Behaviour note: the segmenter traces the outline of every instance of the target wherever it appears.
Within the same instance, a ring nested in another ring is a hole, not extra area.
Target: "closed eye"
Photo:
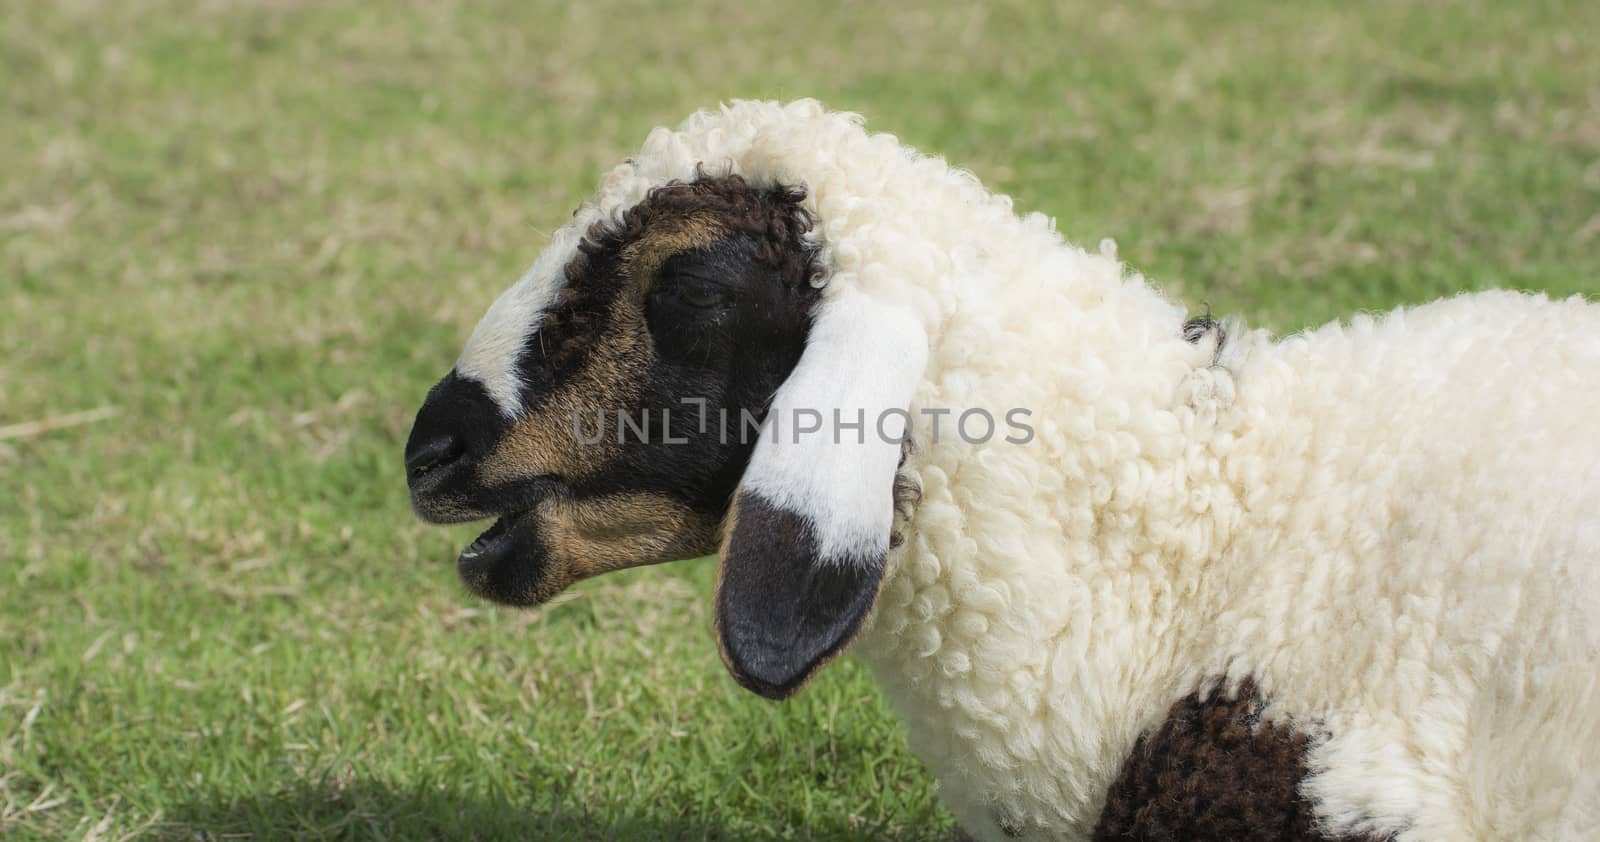
[[[729,291],[717,284],[693,277],[681,277],[669,292],[681,303],[691,308],[711,310],[725,306],[732,300]]]
[[[686,270],[678,267],[669,267],[657,289],[657,295],[667,303],[686,309],[705,311],[725,310],[733,301],[734,291],[725,284],[716,280],[712,276],[700,271]]]
[[[723,313],[730,311],[742,292],[742,279],[749,274],[749,245],[741,240],[723,240],[713,245],[680,253],[668,259],[663,266],[653,295],[658,302],[678,311],[681,316],[707,318],[718,321]]]

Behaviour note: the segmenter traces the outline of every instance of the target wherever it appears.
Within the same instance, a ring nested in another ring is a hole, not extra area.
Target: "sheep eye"
[[[728,303],[728,292],[718,285],[704,280],[691,277],[680,277],[672,287],[672,296],[679,302],[691,308],[708,310],[720,308]]]

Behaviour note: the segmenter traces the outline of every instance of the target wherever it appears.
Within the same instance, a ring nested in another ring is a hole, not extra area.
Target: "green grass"
[[[593,581],[538,612],[478,605],[456,586],[451,560],[475,529],[425,529],[408,513],[399,456],[412,412],[494,295],[514,278],[609,165],[637,146],[647,129],[729,96],[817,96],[966,167],[1084,244],[1115,236],[1126,259],[1189,301],[1289,330],[1344,314],[1496,285],[1593,294],[1600,284],[1600,3],[1357,3],[1205,2],[1025,4],[894,12],[875,4],[759,10],[734,2],[685,10],[516,3],[99,2],[19,0],[0,13],[0,426],[108,405],[122,410],[110,420],[0,444],[0,834],[9,838],[242,838],[937,839],[950,830],[927,778],[862,668],[836,664],[798,700],[777,707],[742,693],[723,675],[707,624],[711,570],[705,560]]]

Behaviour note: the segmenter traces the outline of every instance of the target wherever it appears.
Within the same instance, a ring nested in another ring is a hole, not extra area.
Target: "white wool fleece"
[[[738,102],[651,134],[639,155],[613,170],[574,227],[623,211],[664,181],[733,171],[756,183],[804,186],[831,277],[828,295],[856,289],[914,316],[926,332],[927,361],[913,399],[912,452],[903,469],[923,490],[867,628],[852,649],[872,666],[963,827],[979,841],[1086,839],[1120,767],[1140,733],[1160,724],[1172,702],[1203,687],[1252,679],[1268,703],[1265,715],[1317,735],[1305,792],[1327,830],[1390,833],[1398,840],[1600,839],[1600,330],[1600,305],[1507,293],[1469,295],[1274,341],[1234,324],[1222,348],[1181,338],[1185,313],[1114,259],[1065,244],[1042,215],[1020,216],[968,174],[862,128],[860,118],[801,103]],[[1031,410],[1032,442],[970,444],[946,426],[936,443],[921,407]],[[462,359],[492,383],[515,375],[502,347],[469,347]],[[536,272],[524,292],[506,307],[540,298]]]

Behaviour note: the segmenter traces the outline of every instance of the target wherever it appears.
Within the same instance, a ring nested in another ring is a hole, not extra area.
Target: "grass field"
[[[846,661],[782,707],[743,693],[724,675],[708,628],[709,563],[692,562],[589,582],[546,609],[520,613],[475,603],[455,583],[452,559],[478,528],[424,528],[408,512],[399,454],[412,414],[486,305],[534,256],[606,167],[637,146],[648,129],[730,96],[816,96],[965,166],[1083,244],[1116,237],[1123,257],[1187,301],[1289,330],[1344,314],[1496,285],[1593,294],[1600,279],[1600,3],[1078,2],[892,11],[886,3],[760,8],[737,2],[666,12],[647,4],[198,2],[16,0],[0,10],[0,829],[9,838],[122,838],[941,839],[951,826],[865,670]],[[51,433],[17,426],[103,406],[118,414]]]

